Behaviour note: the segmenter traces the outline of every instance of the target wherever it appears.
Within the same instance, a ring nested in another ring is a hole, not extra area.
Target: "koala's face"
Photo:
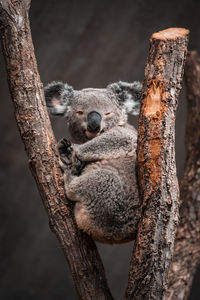
[[[67,124],[71,138],[74,143],[83,143],[99,135],[116,126],[123,126],[127,121],[127,111],[133,114],[137,114],[140,103],[140,93],[142,86],[140,82],[136,82],[130,83],[120,82],[109,85],[106,89],[95,89],[89,88],[78,91],[74,91],[72,87],[61,82],[52,82],[45,87],[45,96],[48,109],[52,115],[66,116],[67,120]]]
[[[126,121],[127,117],[125,113],[125,110],[121,108],[117,101],[116,97],[113,92],[106,89],[85,89],[83,90],[74,92],[74,96],[69,109],[66,115],[69,132],[75,143],[83,143],[103,133],[108,130],[117,125],[124,124]]]

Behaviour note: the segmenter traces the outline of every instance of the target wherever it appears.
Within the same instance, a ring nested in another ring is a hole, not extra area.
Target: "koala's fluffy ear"
[[[70,104],[73,97],[73,88],[67,84],[62,82],[54,82],[56,81],[49,83],[44,89],[46,102],[49,113],[53,115],[57,115],[61,116],[66,115],[68,109]]]
[[[132,113],[130,114],[135,115],[139,114],[140,106],[142,83],[138,81],[134,81],[133,83],[129,83],[120,81],[115,83],[110,84],[107,88],[112,90],[113,92],[116,96],[118,101],[121,106],[125,107],[127,113]]]

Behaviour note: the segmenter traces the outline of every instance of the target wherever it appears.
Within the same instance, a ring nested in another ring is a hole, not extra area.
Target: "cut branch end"
[[[189,30],[184,28],[169,28],[152,34],[151,38],[153,39],[164,40],[170,40],[185,37],[183,36],[189,35]]]

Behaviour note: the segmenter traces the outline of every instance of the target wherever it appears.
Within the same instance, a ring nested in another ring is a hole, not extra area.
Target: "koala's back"
[[[109,243],[120,243],[135,239],[137,225],[139,218],[139,209],[140,205],[136,180],[135,168],[136,152],[136,131],[133,127],[128,125],[127,129],[132,137],[132,140],[127,139],[127,143],[131,142],[132,152],[127,144],[127,151],[121,152],[120,144],[116,155],[112,155],[108,158],[88,164],[83,173],[87,179],[86,180],[87,191],[83,186],[84,193],[89,194],[90,202],[84,201],[84,200],[76,204],[75,213],[76,221],[79,227],[94,237],[97,241]],[[121,156],[117,156],[119,152]]]
[[[138,192],[134,170],[134,161],[131,156],[128,158],[124,158],[124,162],[114,159],[108,165],[108,162],[104,162],[99,166],[98,162],[91,165],[92,171],[88,171],[87,175],[88,175],[86,188],[82,187],[83,194],[89,194],[91,200],[89,203],[82,198],[82,202],[77,202],[75,210],[75,216],[78,227],[94,237],[94,239],[101,242],[112,243],[123,243],[135,239],[137,224],[139,220],[139,210],[140,206]]]

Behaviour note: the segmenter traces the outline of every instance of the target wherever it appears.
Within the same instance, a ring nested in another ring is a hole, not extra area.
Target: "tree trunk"
[[[181,197],[180,218],[180,222],[176,236],[175,246],[173,259],[169,275],[169,281],[167,293],[167,300],[182,300],[188,298],[189,293],[192,282],[197,266],[200,262],[200,58],[197,53],[194,51],[188,53],[186,63],[185,74],[187,90],[188,112],[186,130],[186,138],[185,136],[187,155],[185,169],[183,177],[180,184]]]
[[[28,12],[30,5],[30,1],[24,0],[0,0],[0,8],[1,36],[6,65],[11,96],[14,104],[16,121],[28,156],[29,164],[32,173],[37,183],[37,185],[49,218],[51,230],[55,233],[59,241],[64,254],[68,261],[70,268],[80,299],[112,299],[105,277],[104,269],[95,245],[92,239],[78,230],[73,218],[72,211],[72,204],[68,202],[65,196],[63,178],[58,162],[58,154],[56,148],[56,142],[52,130],[44,98],[43,86],[40,80],[37,68],[32,41],[29,23]]]
[[[179,190],[176,173],[175,150],[175,115],[177,106],[177,102],[182,80],[184,63],[187,49],[188,37],[188,30],[175,28],[172,28],[153,34],[150,41],[150,49],[145,71],[142,106],[139,120],[137,153],[138,157],[138,180],[142,202],[141,215],[136,243],[135,242],[130,268],[129,281],[126,293],[126,299],[163,299],[165,287],[167,282],[169,268],[173,251],[175,234],[178,221],[179,195]]]

